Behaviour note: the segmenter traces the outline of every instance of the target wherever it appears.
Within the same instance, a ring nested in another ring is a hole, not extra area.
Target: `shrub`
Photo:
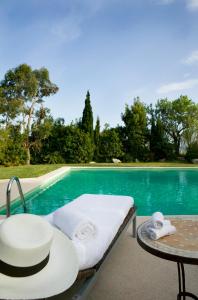
[[[51,153],[47,155],[46,155],[44,159],[45,163],[54,164],[60,164],[65,163],[65,160],[64,159],[58,151],[54,151],[56,152]]]

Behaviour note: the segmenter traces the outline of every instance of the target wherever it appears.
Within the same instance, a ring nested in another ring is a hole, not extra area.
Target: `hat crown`
[[[39,263],[46,258],[49,253],[53,237],[53,228],[42,218],[38,216],[29,214],[17,214],[19,215],[14,215],[6,219],[0,226],[0,260],[8,264],[15,266],[23,267],[27,267],[35,265]]]

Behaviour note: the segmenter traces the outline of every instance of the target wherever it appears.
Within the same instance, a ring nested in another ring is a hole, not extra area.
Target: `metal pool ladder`
[[[18,177],[14,176],[10,178],[10,180],[7,187],[6,200],[6,217],[9,217],[10,215],[10,206],[11,194],[11,190],[13,182],[16,181],[20,196],[22,204],[24,211],[24,212],[28,212],[27,211],[25,203],[25,200],[21,185]]]

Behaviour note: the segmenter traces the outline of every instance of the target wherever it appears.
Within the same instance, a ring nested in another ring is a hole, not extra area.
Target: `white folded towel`
[[[174,226],[170,224],[166,224],[168,225],[164,225],[162,228],[158,229],[148,226],[147,229],[146,228],[148,234],[150,238],[154,240],[158,240],[158,239],[167,235],[171,235],[175,233],[176,231],[176,230],[175,226]]]
[[[163,227],[164,223],[164,217],[162,213],[160,212],[155,212],[152,216],[151,220],[152,220],[153,227],[157,229],[159,229]]]
[[[85,242],[89,240],[94,238],[97,234],[97,226],[84,214],[76,210],[70,208],[66,206],[63,207],[55,211],[53,215],[53,223],[72,240],[77,240]]]

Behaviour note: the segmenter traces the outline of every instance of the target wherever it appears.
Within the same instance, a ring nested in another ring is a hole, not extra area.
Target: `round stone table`
[[[174,218],[170,219],[171,223],[176,227],[176,233],[172,235],[163,237],[155,241],[150,239],[147,233],[146,229],[150,221],[149,220],[139,226],[137,230],[137,240],[139,244],[143,249],[152,254],[158,257],[169,260],[177,262],[178,272],[179,292],[177,296],[177,300],[181,299],[185,300],[186,296],[190,297],[194,299],[198,299],[196,295],[186,291],[185,280],[185,275],[184,264],[191,264],[198,265],[198,218]]]

